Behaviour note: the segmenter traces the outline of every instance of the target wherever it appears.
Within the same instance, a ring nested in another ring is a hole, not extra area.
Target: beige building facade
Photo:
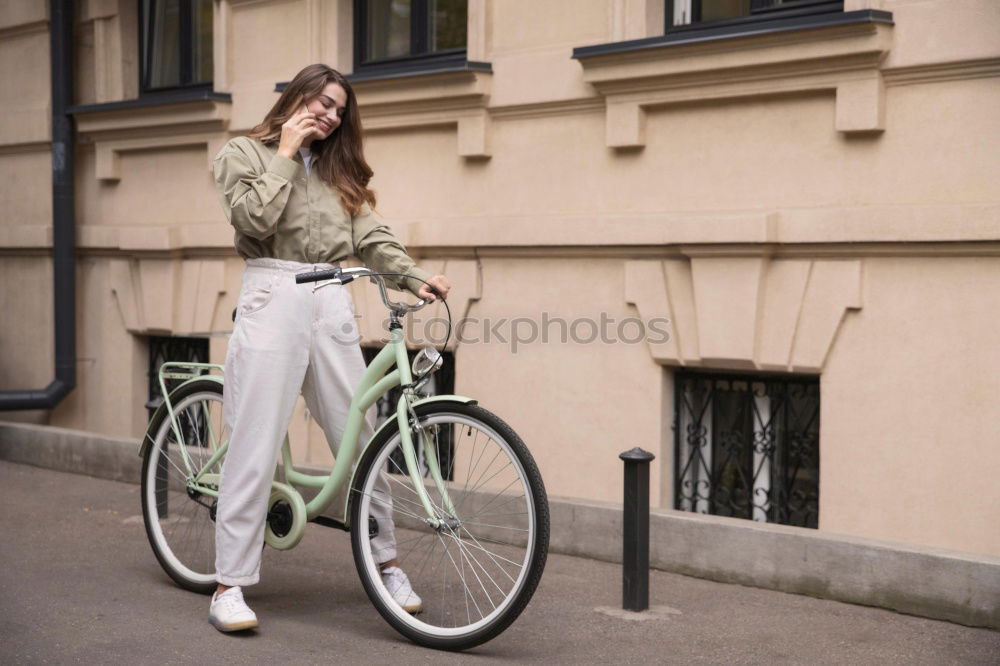
[[[1000,4],[993,0],[849,0],[815,3],[809,11],[767,1],[768,16],[723,3],[652,0],[470,0],[462,4],[464,51],[392,67],[361,66],[357,40],[382,48],[356,14],[394,4],[340,0],[214,0],[191,3],[195,23],[211,15],[198,43],[211,83],[165,93],[145,91],[144,3],[133,0],[82,0],[74,4],[77,387],[53,409],[5,412],[2,418],[137,438],[146,426],[152,338],[204,338],[211,362],[223,362],[242,270],[211,179],[211,160],[223,144],[259,122],[287,81],[304,65],[320,61],[354,75],[381,213],[423,268],[450,277],[452,315],[467,320],[454,353],[454,392],[475,397],[519,431],[537,459],[550,495],[619,502],[622,491],[619,452],[637,446],[653,452],[652,505],[714,513],[738,491],[776,504],[777,487],[810,504],[808,525],[821,531],[1000,556],[1000,351],[996,331],[1000,307]],[[0,391],[45,386],[53,375],[52,215],[48,5],[36,0],[0,4],[0,204]],[[300,403],[289,428],[298,461],[322,465],[332,460],[321,433]],[[366,345],[382,337],[382,307],[370,287],[351,285]],[[775,436],[777,414],[808,414],[796,436]],[[436,331],[440,305],[413,324],[414,341]],[[747,518],[784,522],[767,505],[743,507]],[[723,440],[737,429],[745,435],[738,453]],[[792,459],[811,459],[812,472],[798,471]],[[709,21],[711,8],[732,13]]]

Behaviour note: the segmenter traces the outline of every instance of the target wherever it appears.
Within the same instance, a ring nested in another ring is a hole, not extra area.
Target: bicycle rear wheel
[[[367,594],[382,616],[398,631],[416,643],[433,648],[461,650],[486,642],[505,630],[524,609],[534,592],[544,569],[548,545],[549,517],[544,485],[536,466],[525,445],[509,426],[484,408],[460,403],[429,403],[415,409],[420,424],[433,442],[430,452],[424,450],[417,464],[436,516],[442,524],[431,527],[403,458],[397,426],[381,431],[362,457],[351,494],[352,543],[355,562]],[[396,559],[421,600],[419,613],[406,612],[383,582],[371,544],[368,526],[380,509],[388,511],[394,524]],[[392,497],[378,491],[378,477],[386,471]],[[432,479],[435,462],[443,481],[440,485]]]
[[[204,467],[209,458],[225,443],[221,441],[223,431],[222,386],[214,380],[200,379],[186,383],[171,393],[170,398],[181,437],[177,436],[166,410],[158,410],[146,433],[152,440],[146,451],[142,465],[141,498],[146,533],[157,560],[169,576],[183,588],[208,595],[216,589],[215,546],[215,498],[188,487],[188,479]],[[218,490],[217,479],[221,471],[223,457],[205,471],[212,475],[201,486]],[[187,463],[181,451],[187,454]]]

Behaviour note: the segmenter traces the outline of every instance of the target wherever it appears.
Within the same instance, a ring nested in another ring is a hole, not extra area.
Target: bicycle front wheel
[[[213,380],[201,379],[186,383],[170,394],[177,427],[175,429],[165,409],[157,412],[146,433],[152,439],[144,456],[141,481],[141,499],[146,533],[157,560],[169,576],[184,589],[209,595],[216,588],[215,567],[215,497],[190,487],[188,482],[199,471],[206,475],[197,487],[217,491],[222,458],[206,469],[206,464],[223,445],[221,439],[223,432],[222,385]]]
[[[431,526],[403,456],[398,427],[383,429],[367,449],[359,465],[351,496],[352,543],[355,562],[367,594],[382,616],[399,632],[420,645],[441,649],[464,650],[490,640],[507,628],[525,608],[541,577],[547,555],[549,524],[548,504],[541,477],[527,447],[509,426],[484,408],[460,403],[430,403],[414,409],[428,445],[421,446],[417,428],[413,430],[418,455],[415,462],[438,524]],[[394,547],[397,564],[407,574],[415,596],[401,600],[392,580],[384,583],[379,569]],[[390,493],[382,492],[387,480]]]

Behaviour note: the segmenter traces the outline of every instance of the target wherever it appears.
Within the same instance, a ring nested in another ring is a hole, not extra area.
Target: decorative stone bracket
[[[206,168],[211,172],[213,157],[229,138],[223,130],[228,126],[231,106],[228,101],[219,99],[204,99],[178,103],[141,106],[130,106],[123,103],[119,109],[110,104],[104,109],[85,110],[75,113],[79,135],[82,141],[94,143],[96,163],[95,174],[98,180],[116,182],[122,178],[121,154],[133,151],[167,149],[183,146],[206,146]]]
[[[688,258],[630,261],[625,264],[625,300],[636,307],[644,321],[658,316],[669,319],[670,339],[649,345],[654,361],[671,365],[820,373],[847,309],[861,309],[861,260],[771,259],[765,256],[695,256]]]
[[[121,154],[136,151],[189,146],[205,146],[207,155],[207,167],[210,172],[213,167],[213,159],[228,138],[226,136],[210,135],[180,135],[178,136],[154,137],[123,140],[100,141],[96,143],[95,149],[96,165],[95,164],[96,176],[99,180],[115,182],[120,180],[122,176],[120,161]]]
[[[457,128],[458,155],[470,159],[485,159],[491,157],[490,134],[490,118],[487,110],[492,80],[492,74],[485,65],[483,69],[466,69],[379,80],[359,81],[353,84],[367,133],[431,126],[453,126]]]
[[[110,286],[124,326],[129,332],[139,334],[190,335],[206,335],[218,329],[223,317],[219,312],[219,306],[226,291],[226,262],[222,260],[144,259],[113,259],[110,263]],[[230,322],[226,313],[225,322]]]
[[[885,129],[885,85],[880,67],[891,46],[892,25],[884,22],[856,22],[783,32],[734,36],[687,43],[665,42],[640,48],[600,51],[595,46],[576,55],[584,70],[583,76],[606,100],[606,142],[609,147],[623,149],[642,148],[645,144],[646,112],[684,103],[832,90],[836,97],[835,129],[845,134],[878,133]]]

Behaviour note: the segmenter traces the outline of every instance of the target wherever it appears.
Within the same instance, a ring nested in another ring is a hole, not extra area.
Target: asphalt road
[[[0,664],[49,663],[250,663],[282,661],[297,664],[357,662],[383,664],[509,660],[555,663],[634,663],[979,664],[1000,664],[1000,633],[837,602],[651,572],[651,603],[662,611],[649,620],[620,619],[595,609],[620,606],[621,571],[618,565],[559,555],[552,555],[533,602],[511,628],[492,642],[463,654],[440,653],[415,646],[396,634],[370,605],[353,568],[348,534],[311,525],[302,544],[290,552],[265,551],[261,584],[246,589],[246,598],[261,619],[261,628],[248,636],[222,635],[207,623],[208,598],[181,590],[160,570],[143,532],[138,487],[0,461]]]

